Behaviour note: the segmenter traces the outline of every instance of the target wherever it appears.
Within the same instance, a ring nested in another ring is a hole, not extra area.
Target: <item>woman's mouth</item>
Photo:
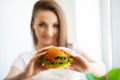
[[[44,35],[42,37],[47,40],[51,40],[53,37],[52,36]]]

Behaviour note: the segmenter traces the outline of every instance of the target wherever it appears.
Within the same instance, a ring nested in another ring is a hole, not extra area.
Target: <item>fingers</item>
[[[79,66],[73,65],[72,64],[69,66],[64,68],[64,69],[73,70],[79,72],[86,72],[86,69],[83,69],[81,66],[83,65]]]
[[[54,46],[49,46],[44,48],[43,48],[37,51],[37,52],[30,61],[27,67],[26,66],[25,74],[26,72],[26,76],[32,76],[42,71],[47,70],[40,64],[39,64],[37,60],[42,56],[46,54],[46,51],[50,48]]]
[[[46,54],[46,52],[41,52],[43,53],[36,54],[32,59],[33,62],[36,62],[34,61],[38,60],[38,58]]]
[[[72,56],[73,57],[75,57],[79,55],[77,54],[72,50],[68,48],[62,47],[57,47],[66,53]]]
[[[88,68],[87,63],[88,63],[85,58],[80,55],[76,53],[72,50],[68,48],[62,47],[58,47],[65,52],[73,57],[74,57],[74,62],[68,67],[65,69],[69,69],[77,71],[83,72]]]
[[[46,52],[42,52],[42,53],[35,55],[30,61],[27,67],[26,68],[25,72],[27,73],[26,76],[30,77],[40,72],[41,71],[43,71],[43,69],[38,67],[41,65],[37,63],[39,62],[37,61],[39,57],[43,56],[45,53]]]

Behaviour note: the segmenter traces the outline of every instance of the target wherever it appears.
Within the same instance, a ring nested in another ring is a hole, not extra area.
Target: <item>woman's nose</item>
[[[53,31],[52,27],[49,26],[46,31],[47,34],[51,36],[53,36]]]

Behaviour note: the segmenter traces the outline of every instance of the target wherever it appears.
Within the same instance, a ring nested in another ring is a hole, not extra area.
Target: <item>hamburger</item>
[[[69,66],[74,60],[71,56],[67,54],[63,51],[56,47],[50,47],[52,48],[48,49],[45,55],[39,58],[38,62],[39,62],[46,68],[63,68]]]

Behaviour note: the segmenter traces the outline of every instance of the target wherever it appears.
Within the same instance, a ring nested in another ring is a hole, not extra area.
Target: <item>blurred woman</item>
[[[91,73],[96,76],[101,76],[105,74],[106,73],[106,69],[105,65],[101,62],[100,64],[89,57],[88,57],[86,53],[80,50],[77,52],[73,49],[72,48],[70,49],[67,42],[67,32],[66,27],[67,29],[64,13],[60,6],[54,1],[56,0],[40,0],[36,2],[33,8],[33,10],[31,22],[31,29],[33,38],[34,46],[34,51],[26,52],[17,57],[15,61],[13,63],[10,71],[8,75],[5,79],[8,80],[19,80],[26,79],[45,80],[78,80],[83,79],[81,80],[86,80],[86,79],[83,73]],[[68,54],[70,54],[75,60],[70,66],[66,68],[56,69],[47,69],[42,66],[42,64],[38,64],[37,62],[40,57],[46,54],[46,51],[53,46],[55,46],[64,51]]]

